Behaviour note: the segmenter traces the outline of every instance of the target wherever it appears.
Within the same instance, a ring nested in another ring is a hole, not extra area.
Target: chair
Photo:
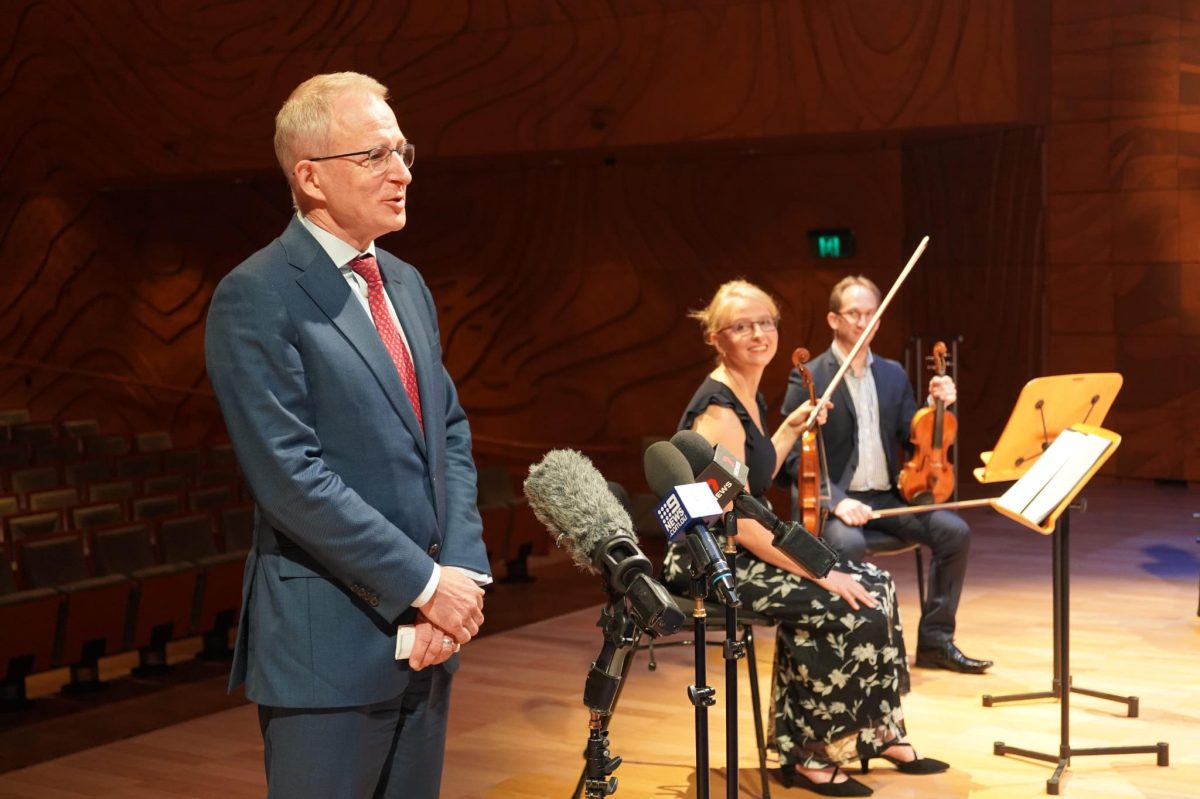
[[[61,638],[56,662],[69,664],[70,681],[61,689],[67,693],[95,690],[103,686],[99,676],[98,662],[101,657],[118,651],[123,643],[125,620],[134,585],[130,580],[118,575],[92,577],[87,566],[82,539],[77,532],[16,542],[16,556],[24,588],[55,588],[64,595],[65,603]]]
[[[69,487],[31,492],[28,496],[28,503],[30,511],[36,511],[68,508],[78,503],[79,499],[78,489],[74,487]]]
[[[82,487],[88,484],[110,480],[113,475],[111,463],[107,460],[99,460],[81,461],[63,465],[63,474],[64,484]]]
[[[192,489],[187,496],[187,502],[189,510],[210,510],[232,504],[237,500],[234,484],[218,484]]]
[[[31,492],[55,488],[60,486],[60,479],[58,469],[54,466],[36,466],[13,470],[10,474],[10,486],[13,494],[26,495]]]
[[[224,552],[243,552],[249,550],[252,544],[255,513],[255,505],[251,503],[243,503],[235,505],[230,505],[220,508],[215,511],[218,523],[219,533],[224,545]]]
[[[87,505],[83,505],[71,508],[68,512],[73,530],[86,531],[99,526],[119,523],[125,521],[125,512],[123,504],[118,502],[106,502]]]
[[[73,440],[64,439],[56,441],[35,444],[33,451],[33,463],[38,464],[49,464],[64,463],[75,460],[79,455],[77,443]]]
[[[57,510],[29,513],[23,513],[10,516],[5,519],[5,539],[11,544],[21,540],[55,532],[60,532],[64,529],[62,512]]]
[[[181,510],[180,496],[174,493],[133,498],[130,504],[132,519],[149,519],[176,513]]]
[[[164,474],[160,475],[147,476],[143,481],[143,494],[182,493],[190,487],[190,482],[187,476],[180,474]]]
[[[208,465],[215,467],[237,469],[237,460],[231,443],[226,443],[210,447],[208,453]]]
[[[209,513],[192,513],[161,520],[158,527],[158,542],[161,559],[168,563],[192,563],[200,568],[202,575],[193,609],[192,628],[203,635],[204,647],[200,657],[207,659],[227,659],[232,653],[229,644],[229,632],[236,623],[237,615],[240,608],[245,556],[244,552],[218,553],[213,518]]]
[[[504,466],[495,465],[478,468],[477,477],[477,505],[483,521],[485,544],[491,553],[506,563],[506,575],[500,582],[523,582],[531,580],[528,571],[528,557],[532,554],[544,554],[547,550],[549,538],[544,534],[544,528],[537,524],[523,496],[518,496],[513,489],[513,480]]]
[[[58,426],[52,422],[25,422],[11,426],[10,436],[13,442],[36,444],[51,442],[58,438]]]
[[[89,532],[89,541],[95,570],[98,575],[121,574],[131,579],[136,586],[128,608],[125,630],[125,648],[139,651],[139,665],[132,670],[137,677],[167,671],[166,645],[188,635],[201,571],[198,567],[186,563],[164,564],[156,562],[149,523],[133,522],[96,528]]]
[[[61,432],[64,437],[75,439],[83,439],[98,434],[99,425],[97,420],[93,419],[77,419],[75,420],[65,420],[60,423]]]
[[[160,452],[172,449],[173,444],[170,432],[163,430],[136,433],[134,437],[134,450],[141,453]]]
[[[145,477],[160,474],[161,464],[161,456],[157,453],[140,453],[123,455],[116,458],[116,472],[118,477],[133,478]]]
[[[129,452],[130,446],[129,440],[125,436],[117,435],[93,435],[83,439],[83,451],[84,455],[91,458],[98,457],[110,457],[123,455]]]
[[[130,500],[138,494],[136,484],[131,480],[104,481],[85,485],[84,498],[85,502],[122,501]]]
[[[0,518],[16,514],[20,512],[20,504],[17,496],[0,496]]]
[[[162,465],[164,473],[184,474],[193,475],[203,467],[203,453],[198,449],[171,449],[162,453]]]
[[[28,706],[25,679],[28,675],[50,669],[54,662],[56,644],[60,630],[64,599],[62,594],[50,588],[21,590],[17,586],[8,549],[0,545],[0,630],[4,631],[0,639],[0,710],[18,710]]]
[[[12,409],[0,410],[0,425],[11,426],[30,422],[31,418],[29,410],[21,408],[14,408]]]
[[[30,462],[30,449],[27,445],[23,444],[0,443],[0,471],[5,471],[26,467]]]

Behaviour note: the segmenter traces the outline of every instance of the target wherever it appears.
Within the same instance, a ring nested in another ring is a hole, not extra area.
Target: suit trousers
[[[939,647],[954,640],[956,616],[966,571],[970,542],[970,529],[961,517],[950,511],[935,511],[931,513],[910,514],[869,521],[865,527],[886,532],[899,538],[928,546],[932,554],[925,601],[919,626],[918,649]],[[848,560],[862,561],[865,555],[864,527],[851,527],[831,514],[823,525],[822,538]],[[848,491],[847,495],[877,510],[908,506],[894,490],[882,491]]]
[[[437,799],[440,788],[449,707],[451,674],[438,666],[414,672],[405,693],[391,700],[362,707],[332,708],[290,708],[259,706],[269,799]]]

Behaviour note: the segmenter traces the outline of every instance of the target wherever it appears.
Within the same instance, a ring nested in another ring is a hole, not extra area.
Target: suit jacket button
[[[372,596],[369,601],[369,604],[373,607],[377,607],[380,601],[377,596]]]
[[[438,543],[434,543],[429,546],[428,551],[429,556],[436,556],[440,550],[440,546]]]

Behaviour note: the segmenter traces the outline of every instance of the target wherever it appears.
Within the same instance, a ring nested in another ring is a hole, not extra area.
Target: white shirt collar
[[[844,353],[835,339],[831,347],[834,356],[839,365],[845,361],[847,353]],[[868,347],[866,365],[869,370],[873,362],[874,357],[873,354]]]
[[[358,249],[317,225],[297,210],[297,215],[301,223],[313,237],[339,269],[346,268],[350,261],[362,253]],[[367,247],[365,252],[375,257],[375,244],[373,240]]]

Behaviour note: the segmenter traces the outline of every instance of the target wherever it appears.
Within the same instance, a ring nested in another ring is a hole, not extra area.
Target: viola
[[[822,466],[824,461],[819,427],[803,430],[800,439],[800,453],[797,483],[802,526],[818,538],[821,533],[826,512],[823,507],[821,491],[822,485]],[[816,403],[815,389],[810,372],[804,365],[810,358],[810,352],[804,348],[798,348],[793,352],[792,359],[793,365],[800,375],[807,390],[810,402]]]
[[[937,400],[932,408],[924,407],[913,416],[910,439],[915,448],[912,456],[903,466],[897,479],[900,494],[911,504],[922,505],[945,502],[955,491],[954,465],[950,460],[948,451],[955,441],[957,430],[957,421],[953,414],[946,414],[944,402]],[[932,355],[937,376],[945,376],[947,345],[939,340],[933,347]]]

